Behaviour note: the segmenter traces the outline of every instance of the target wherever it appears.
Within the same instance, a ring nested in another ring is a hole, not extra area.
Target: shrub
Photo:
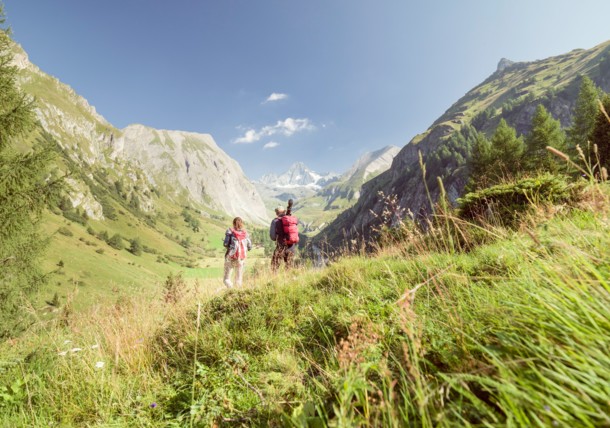
[[[583,185],[568,182],[566,177],[549,174],[544,174],[533,178],[524,178],[511,183],[500,184],[467,194],[462,198],[458,199],[460,217],[467,219],[496,219],[505,225],[511,225],[517,220],[520,214],[524,213],[531,207],[535,205],[551,205],[577,202]]]
[[[137,237],[131,240],[130,241],[130,246],[129,251],[133,254],[137,256],[141,256],[143,251],[142,244],[140,238]]]
[[[107,242],[109,246],[118,250],[120,250],[124,249],[124,245],[122,236],[118,233],[115,233]]]
[[[164,286],[164,301],[167,303],[174,304],[178,302],[186,290],[186,284],[183,277],[182,278],[182,273],[174,274],[170,273],[166,279]]]
[[[73,237],[73,233],[71,230],[64,226],[62,226],[56,231],[59,233],[65,236],[71,237],[72,235]]]
[[[86,225],[86,220],[80,215],[75,211],[70,210],[68,211],[63,211],[63,216],[67,219],[74,222],[82,225]]]

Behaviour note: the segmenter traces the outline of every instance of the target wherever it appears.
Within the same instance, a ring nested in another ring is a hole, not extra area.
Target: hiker
[[[244,226],[243,221],[240,217],[236,217],[233,221],[233,228],[227,229],[223,245],[228,249],[225,254],[224,273],[224,285],[231,289],[233,286],[231,279],[234,269],[236,271],[235,276],[235,284],[238,288],[242,286],[244,268],[247,254],[252,248],[252,244],[248,234]]]
[[[283,260],[287,269],[292,267],[293,259],[295,255],[299,238],[297,225],[298,221],[296,217],[292,216],[290,211],[292,204],[292,200],[289,200],[288,211],[281,206],[279,206],[275,209],[276,217],[271,223],[270,228],[270,236],[271,240],[276,242],[276,247],[272,256],[271,263],[272,272],[276,272]]]

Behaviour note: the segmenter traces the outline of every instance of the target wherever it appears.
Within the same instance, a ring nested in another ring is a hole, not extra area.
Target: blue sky
[[[302,161],[318,172],[346,170],[361,154],[389,145],[403,146],[416,134],[422,132],[460,97],[491,74],[502,56],[517,61],[530,61],[567,52],[575,48],[590,48],[610,38],[610,2],[606,0],[429,0],[173,0],[4,0],[5,11],[15,39],[19,41],[37,66],[71,86],[119,129],[135,122],[158,128],[210,133],[222,149],[238,161],[249,178],[256,179],[265,173],[285,171],[293,162]]]

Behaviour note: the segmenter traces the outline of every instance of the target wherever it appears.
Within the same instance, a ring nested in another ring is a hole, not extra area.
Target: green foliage
[[[29,312],[23,309],[27,304],[26,297],[42,283],[44,278],[39,268],[39,260],[46,246],[46,240],[39,234],[37,225],[42,211],[47,205],[56,204],[61,186],[61,182],[50,169],[55,153],[45,144],[47,140],[43,137],[33,149],[24,153],[17,151],[12,147],[34,129],[34,119],[31,100],[16,87],[16,69],[12,64],[11,41],[6,30],[0,28],[0,269],[2,273],[0,280],[0,339],[17,332],[26,325]],[[0,7],[0,23],[4,22],[2,11]]]
[[[467,192],[473,191],[479,188],[485,187],[491,174],[492,156],[492,148],[491,143],[481,132],[477,137],[474,143],[471,157],[469,161],[470,177],[468,184],[466,188]]]
[[[491,139],[491,147],[492,145],[490,172],[493,181],[497,182],[502,179],[511,178],[516,176],[521,167],[521,157],[524,150],[524,144],[522,138],[516,136],[516,131],[511,127],[502,118],[494,134]]]
[[[524,170],[532,172],[545,171],[553,173],[557,173],[561,170],[565,170],[565,162],[561,162],[559,158],[549,152],[546,148],[548,146],[552,147],[560,151],[565,152],[565,137],[560,125],[559,121],[553,119],[541,103],[537,108],[532,120],[532,126],[525,142],[526,145],[523,162]]]
[[[598,108],[593,131],[591,135],[591,142],[593,146],[591,149],[590,156],[594,165],[599,158],[600,167],[610,170],[610,120],[606,115],[610,110],[610,94],[605,94],[601,101],[606,114]],[[594,150],[595,146],[598,149],[596,154]]]
[[[469,161],[470,177],[467,187],[467,191],[472,191],[496,184],[502,181],[518,176],[521,170],[521,158],[524,148],[524,144],[521,138],[517,138],[515,129],[510,127],[503,118],[499,123],[490,141],[486,139],[483,135],[478,135],[474,141],[472,155]]]
[[[118,216],[115,209],[112,205],[109,199],[105,197],[103,197],[99,199],[100,205],[102,206],[103,214],[107,219],[113,220],[117,220]]]
[[[591,79],[583,75],[578,97],[575,108],[573,113],[572,126],[566,131],[567,135],[567,143],[571,154],[574,154],[575,147],[579,146],[583,149],[587,147],[595,126],[596,118],[599,112],[598,100],[600,96],[600,92]]]
[[[137,256],[141,256],[143,252],[143,246],[139,237],[130,240],[130,246],[129,251],[133,254]]]
[[[62,215],[67,219],[74,222],[82,225],[86,225],[87,221],[82,215],[75,211],[76,210],[70,209],[72,210],[68,210],[62,211]]]
[[[118,250],[120,250],[124,249],[124,244],[122,236],[118,233],[116,233],[111,237],[109,238],[107,242],[109,246]]]
[[[200,222],[196,216],[194,216],[188,208],[184,208],[182,212],[182,215],[185,222],[188,223],[193,232],[199,232],[200,230],[200,226],[201,226]]]
[[[524,178],[511,183],[500,184],[467,194],[458,200],[460,216],[467,219],[485,219],[489,222],[498,221],[506,225],[514,224],[519,215],[536,206],[548,204],[559,204],[568,203],[573,204],[578,200],[580,185],[569,183],[565,177],[553,175],[548,173],[532,178]]]
[[[269,257],[272,255],[275,248],[275,242],[271,240],[269,234],[269,230],[264,228],[256,228],[249,231],[252,242],[254,247],[263,247],[265,257]]]
[[[69,228],[62,226],[56,231],[59,233],[65,236],[71,237],[72,235],[73,237],[73,233]]]

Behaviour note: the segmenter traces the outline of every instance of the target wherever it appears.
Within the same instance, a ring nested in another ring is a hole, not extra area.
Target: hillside
[[[580,184],[568,205],[529,205],[517,228],[456,222],[450,234],[442,227],[432,234],[418,234],[406,222],[371,255],[347,255],[330,267],[316,270],[304,268],[289,275],[251,277],[246,288],[208,297],[175,283],[182,299],[174,304],[159,293],[143,298],[126,297],[111,308],[103,304],[83,314],[65,314],[60,322],[41,324],[26,337],[1,345],[0,396],[0,425],[7,426],[173,426],[401,426],[446,427],[470,425],[509,426],[604,426],[608,424],[608,335],[610,327],[608,268],[610,237],[607,220],[610,207],[608,184]],[[469,251],[461,251],[452,238],[464,236]]]
[[[432,200],[437,200],[440,191],[436,177],[442,178],[449,200],[454,201],[462,194],[467,178],[466,161],[469,157],[472,140],[472,129],[488,133],[493,132],[502,117],[521,134],[527,133],[537,105],[542,104],[565,127],[571,123],[571,117],[582,75],[588,76],[600,88],[605,91],[610,90],[610,41],[588,50],[578,49],[565,54],[538,61],[519,63],[503,60],[496,71],[486,80],[471,90],[454,104],[422,134],[415,137],[405,146],[395,158],[390,169],[364,185],[357,204],[344,212],[318,236],[317,240],[329,242],[336,247],[346,240],[369,237],[379,223],[380,214],[384,211],[385,199],[379,195],[396,196],[398,207],[418,217],[428,216],[431,211],[419,159],[420,152],[426,167],[426,182]]]
[[[50,207],[44,218],[44,231],[52,237],[43,268],[49,273],[49,285],[41,291],[36,304],[40,309],[56,294],[61,302],[71,301],[79,309],[96,302],[100,297],[114,300],[120,295],[157,290],[169,273],[180,269],[189,278],[204,280],[220,276],[222,271],[222,239],[232,216],[240,215],[250,222],[250,229],[266,223],[266,212],[262,200],[237,163],[223,152],[209,135],[178,131],[157,130],[140,125],[131,125],[121,131],[104,119],[91,105],[68,86],[37,68],[18,45],[13,45],[14,64],[18,67],[17,82],[24,92],[33,97],[39,128],[30,134],[21,147],[36,145],[50,147],[56,154],[56,166],[67,178],[68,191],[58,206]],[[137,237],[143,249],[142,254],[135,255],[129,252],[132,241]],[[115,249],[108,243],[114,235],[119,235]]]

